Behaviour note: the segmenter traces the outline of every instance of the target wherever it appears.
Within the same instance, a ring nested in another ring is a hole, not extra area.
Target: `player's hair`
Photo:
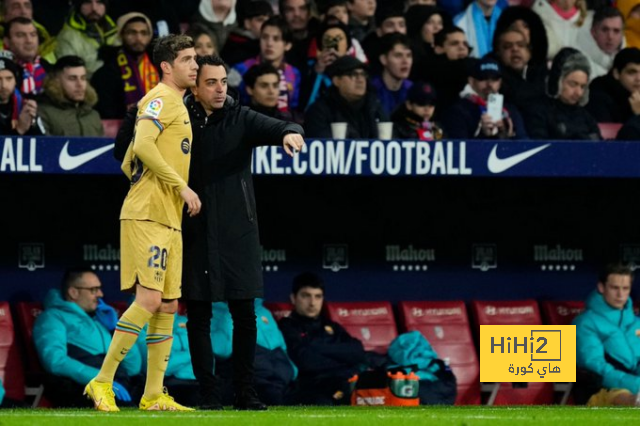
[[[324,294],[325,288],[324,283],[318,274],[310,272],[305,272],[294,277],[292,287],[292,293],[295,297],[301,289],[307,287],[316,289],[320,289]]]
[[[197,76],[196,82],[198,82],[200,76],[204,66],[220,66],[224,67],[226,73],[228,73],[228,66],[225,62],[220,56],[216,55],[206,55],[197,57],[196,61],[198,65]]]
[[[73,287],[82,277],[86,273],[95,273],[91,268],[83,266],[78,267],[74,267],[66,269],[63,276],[61,283],[61,292],[64,299],[67,299],[69,288]]]
[[[192,38],[186,35],[179,35],[171,34],[159,38],[155,43],[153,50],[153,62],[157,69],[162,73],[160,64],[163,62],[168,62],[172,66],[180,51],[194,47],[194,43]]]
[[[619,262],[614,262],[606,265],[600,272],[598,277],[598,281],[604,285],[606,283],[609,276],[614,274],[617,275],[622,275],[629,276],[633,282],[634,275],[633,271],[629,265],[625,263]]]
[[[35,29],[35,25],[32,20],[24,17],[19,16],[12,19],[6,23],[5,24],[5,36],[9,38],[11,37],[11,30],[14,25],[30,25],[28,24],[34,25]]]
[[[273,74],[280,78],[278,70],[272,65],[268,63],[261,63],[251,67],[243,76],[243,80],[246,86],[253,88],[258,78],[264,75]]]

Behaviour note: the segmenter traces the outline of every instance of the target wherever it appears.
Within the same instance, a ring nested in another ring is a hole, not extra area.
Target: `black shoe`
[[[200,402],[197,407],[201,410],[213,410],[217,411],[225,409],[222,404],[218,393],[212,392],[200,396]]]
[[[234,409],[239,410],[264,411],[268,409],[267,405],[260,401],[254,389],[250,388],[242,392],[236,396],[234,403]]]

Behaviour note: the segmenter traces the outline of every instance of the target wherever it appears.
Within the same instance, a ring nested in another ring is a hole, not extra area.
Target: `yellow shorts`
[[[631,392],[625,389],[601,389],[599,392],[591,396],[587,403],[587,406],[594,407],[605,407],[614,405],[614,401],[619,395],[626,394],[631,395]]]
[[[135,220],[121,220],[121,290],[133,292],[136,282],[148,289],[160,291],[163,299],[177,299],[181,297],[182,264],[183,249],[181,232],[156,222]]]

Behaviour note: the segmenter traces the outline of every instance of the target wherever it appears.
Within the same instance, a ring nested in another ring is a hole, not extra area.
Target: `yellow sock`
[[[112,383],[117,369],[119,365],[136,341],[141,330],[150,319],[153,314],[145,309],[134,301],[128,309],[123,314],[118,322],[108,351],[103,362],[101,369],[96,378],[98,382]]]
[[[148,360],[147,375],[144,394],[145,398],[150,399],[162,394],[164,377],[167,367],[171,350],[173,338],[173,334],[174,314],[158,312],[154,314],[149,323],[148,333],[146,338],[148,351]]]

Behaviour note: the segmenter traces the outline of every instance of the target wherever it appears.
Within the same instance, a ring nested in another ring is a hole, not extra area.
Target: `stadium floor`
[[[311,408],[301,407],[273,408],[266,412],[240,412],[229,410],[220,412],[154,413],[141,412],[134,409],[126,409],[118,413],[100,413],[90,410],[4,410],[0,412],[0,426],[51,426],[102,425],[135,426],[133,425],[173,426],[182,419],[189,425],[251,425],[298,426],[312,424],[323,425],[347,425],[351,426],[364,425],[461,425],[528,425],[608,425],[637,424],[640,419],[640,409],[628,408],[599,408],[544,406],[533,407],[437,407],[391,408],[369,407]]]

